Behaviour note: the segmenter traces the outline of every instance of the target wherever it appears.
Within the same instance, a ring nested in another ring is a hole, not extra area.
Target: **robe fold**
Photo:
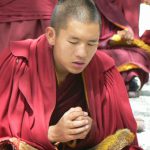
[[[146,30],[142,36],[141,39],[146,43],[150,45],[150,30]]]
[[[33,40],[29,39],[24,41],[11,42],[9,48],[0,52],[0,107],[1,105],[0,114],[0,139],[14,137],[18,138],[40,150],[54,150],[54,146],[50,142],[47,137],[49,124],[50,125],[57,122],[57,115],[55,110],[58,110],[62,112],[59,117],[66,111],[65,108],[79,105],[88,111],[93,120],[92,129],[86,139],[78,141],[75,150],[84,150],[94,146],[100,142],[109,135],[115,133],[116,130],[124,128],[129,128],[132,132],[136,134],[136,123],[131,109],[123,80],[116,68],[112,59],[104,53],[100,51],[97,51],[90,63],[79,77],[68,79],[71,86],[68,86],[68,82],[66,82],[66,87],[58,89],[56,83],[56,79],[53,58],[53,49],[48,43],[44,34],[37,39]],[[128,150],[141,150],[139,149],[136,138],[131,146],[127,147]],[[75,90],[69,92],[69,88],[73,89],[72,85],[76,85]],[[79,89],[77,83],[72,81],[79,81]],[[77,100],[80,96],[81,100]],[[70,103],[72,99],[73,103]],[[52,114],[56,114],[53,117]],[[66,148],[66,150],[71,148]]]
[[[113,35],[117,33],[117,31],[130,28],[133,30],[135,38],[140,38],[139,35],[139,26],[138,28],[139,22],[139,13],[141,0],[125,0],[127,1],[119,0],[110,0],[112,1],[106,0],[107,1],[99,0],[95,0],[95,3],[101,15],[102,21],[102,27],[99,45],[99,50],[100,50],[106,53],[114,59],[117,66],[117,67],[133,65],[135,68],[131,66],[130,69],[126,68],[121,72],[122,76],[123,77],[126,84],[135,76],[139,76],[143,85],[148,81],[150,69],[150,54],[145,52],[144,49],[134,46],[124,46],[120,44],[121,45],[114,46],[110,45],[110,40]],[[145,39],[146,42],[146,35],[141,38],[141,39]]]
[[[51,15],[55,6],[57,2],[57,0],[9,0],[1,0],[0,3],[0,51],[7,47],[9,47],[8,46],[9,41],[19,40],[23,40],[29,38],[37,38],[37,37],[45,32],[45,28],[50,24]]]

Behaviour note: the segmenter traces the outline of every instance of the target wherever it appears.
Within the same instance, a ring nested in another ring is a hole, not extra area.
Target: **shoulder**
[[[27,59],[29,58],[29,52],[30,46],[33,41],[34,40],[29,39],[28,40],[18,41],[12,42],[10,43],[10,47],[9,48],[12,54],[13,55],[17,57],[23,57]]]
[[[22,58],[28,60],[29,56],[29,50],[30,44],[32,40],[25,40],[23,41],[14,41],[10,42],[8,47],[7,48],[2,50],[0,53],[0,66],[9,61],[11,64],[11,60],[14,60],[12,59],[16,60],[18,58]]]
[[[97,51],[95,55],[93,57],[91,61],[85,70],[85,75],[86,73],[89,77],[91,74],[91,73],[95,73],[93,75],[99,79],[95,79],[98,80],[100,79],[98,78],[104,78],[107,73],[108,75],[111,71],[115,69],[116,70],[115,64],[113,59],[105,53],[100,51]]]
[[[10,44],[9,48],[12,54],[13,55],[17,57],[21,57],[26,59],[28,60],[32,52],[32,51],[36,50],[38,43],[40,40],[41,39],[45,38],[44,37],[44,35],[40,36],[39,38],[35,39],[28,39],[20,41],[16,41],[10,42]]]
[[[115,66],[115,62],[114,61],[110,56],[103,52],[99,50],[98,49],[93,59],[95,62],[96,60],[96,63],[100,66],[102,66],[103,70],[106,71]]]

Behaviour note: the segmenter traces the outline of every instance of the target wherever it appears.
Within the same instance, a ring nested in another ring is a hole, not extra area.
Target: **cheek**
[[[92,48],[91,51],[90,49],[88,54],[91,59],[95,53],[96,53],[97,49],[98,48]]]
[[[60,53],[64,55],[65,56],[66,56],[70,53],[71,53],[72,48],[68,43],[64,42],[60,44],[62,45],[59,47],[60,51]]]
[[[58,56],[64,64],[65,63],[66,63],[70,61],[72,56],[71,50],[64,46],[65,47],[61,47],[61,51],[58,51],[57,56],[58,54]]]

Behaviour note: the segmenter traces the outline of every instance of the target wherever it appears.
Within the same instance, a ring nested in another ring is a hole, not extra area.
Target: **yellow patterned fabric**
[[[120,72],[127,71],[132,69],[136,69],[140,67],[134,64],[128,63],[129,64],[124,64],[120,66],[117,67],[118,71]]]
[[[116,45],[120,45],[131,46],[135,46],[140,48],[145,52],[149,54],[150,54],[150,45],[147,44],[143,41],[139,39],[135,39],[131,40],[131,42],[130,43],[126,41],[124,41],[122,40],[120,35],[117,34],[113,35],[113,37],[111,39],[110,45],[113,45],[111,46]]]
[[[107,137],[99,144],[93,148],[89,149],[90,150],[121,150],[125,147],[129,145],[134,141],[135,135],[128,129],[121,129],[119,130],[114,134]]]
[[[5,139],[1,141],[0,142],[0,150],[11,150],[9,149],[18,150],[39,150],[22,141],[21,140],[14,137],[13,138]]]

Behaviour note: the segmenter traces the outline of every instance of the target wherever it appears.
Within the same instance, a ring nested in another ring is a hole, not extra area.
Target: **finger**
[[[129,36],[128,32],[126,32],[123,37],[124,40],[129,40],[130,38],[130,34]]]
[[[66,112],[70,112],[68,113],[75,111],[82,111],[82,108],[80,107],[72,107]]]
[[[82,108],[78,106],[79,107],[74,107],[74,111],[82,111]]]
[[[85,120],[85,116],[78,116],[80,117],[76,118],[76,122],[77,121]]]
[[[85,112],[81,111],[74,111],[72,112],[71,112],[67,114],[67,118],[70,120],[74,120],[81,116],[85,116],[86,115]]]
[[[79,134],[70,135],[69,138],[73,140],[81,139],[85,139],[89,132],[90,131],[87,131],[83,132]]]
[[[127,34],[126,37],[126,39],[131,41],[132,39],[133,41],[133,36],[131,34]]]
[[[88,113],[87,112],[83,112],[83,116],[79,116],[79,117],[75,119],[79,121],[80,120],[84,120],[86,116],[87,117],[88,117]]]
[[[130,44],[131,46],[132,42],[131,40],[127,40],[126,42],[129,46]]]
[[[84,120],[80,120],[70,121],[70,123],[69,128],[72,129],[81,127],[89,124],[89,120],[87,119],[82,119]],[[69,123],[68,122],[68,124],[69,124]]]
[[[71,111],[71,112],[74,111],[82,111],[82,108],[78,106],[79,107],[73,107]]]
[[[82,111],[82,108],[80,107],[73,107],[69,109],[66,113],[67,114],[71,112],[78,111]]]
[[[70,129],[69,134],[71,135],[75,135],[80,134],[89,130],[90,126],[91,125],[86,125],[78,128]]]

